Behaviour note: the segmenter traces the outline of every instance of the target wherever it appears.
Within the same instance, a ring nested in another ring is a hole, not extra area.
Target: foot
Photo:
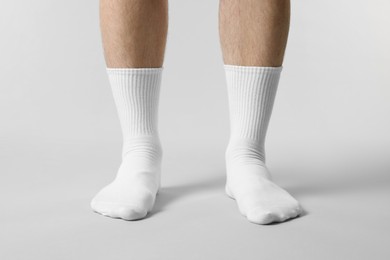
[[[132,145],[131,151],[124,156],[116,178],[109,184],[102,189],[91,201],[91,206],[94,211],[103,215],[114,218],[120,218],[126,220],[135,220],[144,218],[152,209],[154,205],[156,196],[160,186],[160,172],[161,150],[158,145],[143,142]]]
[[[275,222],[282,222],[298,216],[302,213],[302,209],[299,203],[286,191],[274,183],[271,179],[269,171],[264,163],[258,160],[256,164],[252,157],[250,163],[247,161],[234,162],[234,158],[230,157],[228,162],[227,175],[227,180],[225,189],[228,196],[236,200],[240,213],[246,217],[251,222],[257,224],[269,224]]]

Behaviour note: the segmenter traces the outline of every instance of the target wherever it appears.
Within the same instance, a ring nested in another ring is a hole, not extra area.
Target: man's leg
[[[288,33],[289,25],[290,5],[289,0],[220,0],[219,29],[228,89],[231,133],[230,139],[226,152],[227,181],[226,186],[226,191],[228,195],[236,200],[240,211],[249,221],[259,224],[265,224],[284,221],[297,216],[301,213],[301,208],[298,202],[284,190],[272,182],[270,174],[265,164],[265,158],[264,143],[278,84]]]
[[[131,220],[139,219],[145,217],[152,208],[160,185],[162,150],[158,133],[158,104],[168,22],[168,5],[167,0],[100,0],[100,12],[101,28],[107,71],[122,130],[123,138],[122,163],[114,180],[100,191],[91,202],[91,206],[94,211],[110,217]]]

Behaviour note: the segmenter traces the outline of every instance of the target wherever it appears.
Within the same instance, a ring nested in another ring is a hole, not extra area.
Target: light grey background
[[[17,0],[2,3],[0,11],[0,147],[1,259],[389,259],[390,219],[390,88],[389,64],[390,58],[390,2],[384,0],[356,1],[293,1],[290,36],[285,62],[266,142],[267,162],[277,182],[300,200],[307,213],[302,217],[279,225],[259,226],[248,222],[239,214],[234,201],[224,196],[224,150],[229,136],[227,95],[218,38],[217,21],[218,1],[170,1],[170,24],[161,96],[159,130],[164,147],[163,188],[151,216],[141,221],[129,222],[107,218],[92,212],[88,203],[96,192],[113,179],[120,162],[121,138],[119,124],[106,75],[98,24],[98,1]]]

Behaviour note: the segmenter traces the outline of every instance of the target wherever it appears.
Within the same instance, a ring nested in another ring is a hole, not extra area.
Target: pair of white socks
[[[228,196],[236,200],[240,212],[251,222],[258,224],[268,224],[274,222],[281,222],[299,215],[302,211],[298,202],[289,194],[271,181],[271,176],[265,164],[264,144],[282,67],[257,67],[230,65],[225,65],[226,78],[228,90],[231,134],[225,155],[227,176],[225,189]],[[123,139],[122,162],[115,179],[101,190],[92,200],[91,206],[94,211],[110,217],[128,220],[134,220],[144,218],[152,209],[155,202],[156,195],[161,185],[161,170],[162,150],[158,133],[158,109],[161,80],[163,68],[107,68],[108,74],[122,129]]]

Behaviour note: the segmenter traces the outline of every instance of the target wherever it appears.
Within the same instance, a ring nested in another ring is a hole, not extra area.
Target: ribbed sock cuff
[[[224,65],[226,74],[227,85],[229,101],[232,137],[232,139],[241,138],[256,140],[263,144],[266,133],[278,85],[280,74],[282,70],[282,66],[278,67],[262,67],[248,66]]]
[[[163,67],[157,68],[113,68],[107,67],[106,69],[108,73],[113,74],[119,74],[117,75],[124,74],[145,74],[162,73],[160,72],[164,69]]]
[[[271,67],[253,66],[246,66],[234,65],[224,64],[224,66],[225,70],[229,71],[246,72],[260,73],[262,72],[279,73],[282,71],[283,67],[284,66],[275,67]]]
[[[123,134],[125,140],[135,136],[146,135],[153,135],[157,133],[159,95],[163,68],[107,68],[107,71],[112,91],[121,123]]]

